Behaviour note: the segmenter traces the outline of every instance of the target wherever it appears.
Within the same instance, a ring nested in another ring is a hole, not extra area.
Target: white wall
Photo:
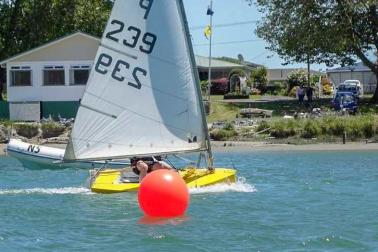
[[[371,93],[375,91],[375,89],[377,82],[375,76],[372,72],[366,71],[356,71],[352,72],[350,71],[347,71],[343,72],[331,72],[327,73],[329,79],[334,83],[336,87],[342,83],[346,80],[358,80],[363,84],[364,88],[364,93]]]
[[[72,65],[92,65],[93,61],[67,61],[53,62],[44,61],[42,62],[11,62],[7,64],[7,74],[8,102],[20,102],[43,101],[78,101],[82,96],[85,90],[86,85],[70,86],[70,69]],[[43,86],[43,68],[48,65],[63,65],[65,69],[65,86]],[[14,66],[30,66],[32,71],[32,86],[11,86],[10,69]]]
[[[41,113],[40,108],[40,104],[39,102],[29,103],[31,102],[27,103],[9,103],[10,116],[10,120],[15,121],[40,121]]]

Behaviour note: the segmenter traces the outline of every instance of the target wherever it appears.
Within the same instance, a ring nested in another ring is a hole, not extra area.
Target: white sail
[[[65,160],[96,159],[108,159],[144,155],[162,154],[206,150],[207,133],[204,127],[205,121],[198,90],[199,86],[196,75],[196,68],[193,61],[191,45],[188,41],[185,18],[182,14],[182,0],[119,0],[114,3],[113,10],[102,39],[78,113],[68,146],[65,153]]]

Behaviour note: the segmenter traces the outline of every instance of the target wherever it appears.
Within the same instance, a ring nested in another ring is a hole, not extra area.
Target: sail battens
[[[119,50],[113,47],[109,46],[105,44],[100,44],[101,47],[108,49],[123,55],[131,58],[135,60],[139,59],[138,58],[137,56],[130,54],[126,52],[124,52],[121,50]]]
[[[66,151],[66,159],[104,159],[118,157],[124,158],[136,155],[152,155],[193,152],[206,149],[207,145],[204,129],[206,122],[202,115],[202,100],[198,91],[199,83],[196,78],[195,63],[191,58],[191,48],[186,41],[190,39],[185,32],[185,24],[181,16],[181,0],[143,0],[145,4],[135,0],[116,0],[99,48],[78,113],[71,135],[71,139]]]
[[[185,133],[189,132],[187,128],[181,128],[174,125],[172,125],[168,124],[163,121],[155,119],[156,118],[149,117],[136,111],[127,108],[106,100],[101,100],[113,106],[115,106],[124,111],[124,112],[128,112],[132,114],[148,120],[148,121],[155,122],[159,124],[168,128],[174,129]],[[103,112],[85,105],[80,105],[83,107],[103,115],[105,115],[116,119],[118,117],[109,113]],[[175,114],[176,117],[181,116],[186,113],[189,113],[188,109],[185,109],[185,110],[179,113]],[[97,98],[101,99],[101,97],[94,95],[96,94],[87,93],[87,94]]]
[[[94,157],[87,157],[75,158],[74,160],[77,161],[81,161],[92,160],[96,161],[107,160],[118,160],[135,157],[135,156],[142,157],[159,156],[172,155],[185,154],[189,153],[204,152],[208,150],[205,148],[196,148],[198,149],[194,149],[179,151],[181,150],[169,152],[158,152],[150,153],[146,152],[138,153],[133,153],[125,155],[113,156],[99,156],[92,158]],[[73,160],[74,159],[68,159],[66,160],[72,162]]]
[[[82,104],[80,106],[87,109],[103,115],[110,117],[114,119],[117,119],[117,116],[104,112],[92,107]]]

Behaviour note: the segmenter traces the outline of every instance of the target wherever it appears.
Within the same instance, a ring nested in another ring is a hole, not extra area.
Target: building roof
[[[367,66],[362,63],[364,62],[358,62],[360,63],[355,63],[357,64],[347,66],[335,68],[333,69],[327,69],[327,73],[343,72],[360,71],[371,71],[371,69],[367,67]]]
[[[0,66],[2,66],[10,62],[14,61],[18,59],[32,54],[43,49],[59,43],[63,41],[68,40],[74,37],[78,36],[82,36],[95,40],[100,43],[101,39],[97,37],[91,35],[80,31],[74,33],[57,39],[47,43],[40,46],[21,53],[6,59],[0,61]],[[245,68],[246,66],[245,65],[233,63],[231,62],[218,59],[212,58],[212,68]],[[195,56],[197,67],[204,68],[208,68],[209,66],[209,59],[208,57],[200,56]]]
[[[237,64],[226,61],[221,60],[213,58],[212,57],[211,66],[213,68],[243,68],[246,66],[239,64]],[[209,58],[207,57],[195,55],[197,56],[195,56],[197,67],[206,68],[210,67],[209,66]]]
[[[100,38],[96,37],[86,33],[79,31],[74,33],[57,39],[47,43],[40,46],[21,53],[6,59],[0,62],[0,66],[1,66],[7,63],[18,59],[19,58],[26,56],[40,50],[45,48],[56,44],[61,42],[72,38],[78,36],[83,36],[97,41],[100,42]]]

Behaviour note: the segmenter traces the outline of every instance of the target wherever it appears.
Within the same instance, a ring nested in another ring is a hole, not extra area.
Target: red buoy
[[[160,169],[150,173],[142,180],[138,193],[138,199],[140,207],[145,214],[145,215],[153,217],[173,217],[182,216],[185,212],[189,204],[189,191],[185,182],[177,172],[164,169]]]

